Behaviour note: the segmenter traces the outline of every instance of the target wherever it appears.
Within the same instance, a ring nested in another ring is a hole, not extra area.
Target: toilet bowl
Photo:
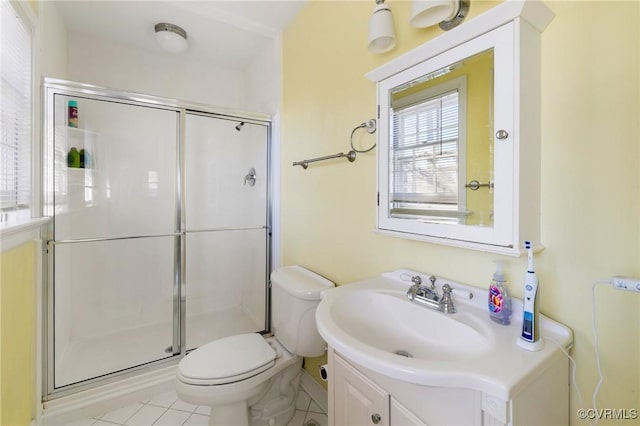
[[[325,344],[315,328],[315,312],[322,291],[333,286],[332,282],[310,271],[298,266],[289,266],[278,269],[271,274],[272,292],[272,324],[273,336],[266,338],[256,333],[244,334],[227,337],[213,341],[191,352],[180,361],[176,375],[176,391],[181,400],[196,405],[205,405],[211,407],[209,425],[226,426],[285,426],[295,413],[295,402],[303,356],[313,357],[323,355]]]

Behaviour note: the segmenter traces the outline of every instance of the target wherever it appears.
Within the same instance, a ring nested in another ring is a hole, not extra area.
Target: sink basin
[[[473,389],[507,400],[521,390],[562,354],[559,347],[569,348],[572,343],[572,334],[569,328],[540,314],[541,336],[545,337],[543,348],[536,352],[525,350],[517,345],[522,328],[522,300],[512,299],[512,323],[506,326],[495,323],[489,319],[486,290],[447,281],[454,289],[452,297],[458,312],[449,314],[409,301],[406,296],[414,271],[398,270],[372,278],[326,290],[316,311],[316,321],[318,330],[331,349],[349,361],[371,372],[406,382],[421,385]],[[435,284],[440,295],[443,282],[439,281]],[[429,275],[422,274],[423,282],[427,282]]]
[[[330,309],[330,314],[339,328],[354,339],[373,348],[400,356],[428,360],[449,360],[453,358],[463,359],[473,357],[489,350],[491,346],[490,331],[471,316],[461,313],[449,318],[447,314],[408,301],[403,291],[365,290],[350,292],[335,300]]]

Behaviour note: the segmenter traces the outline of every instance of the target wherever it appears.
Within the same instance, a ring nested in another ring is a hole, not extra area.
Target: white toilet
[[[176,391],[181,400],[196,405],[211,406],[209,425],[223,426],[285,426],[293,416],[302,361],[302,357],[317,357],[324,353],[325,345],[316,328],[315,312],[320,300],[321,291],[334,286],[332,282],[300,266],[289,266],[277,269],[271,274],[272,294],[272,337],[264,337],[256,333],[231,336],[216,340],[198,348],[183,358],[178,365],[176,381]]]

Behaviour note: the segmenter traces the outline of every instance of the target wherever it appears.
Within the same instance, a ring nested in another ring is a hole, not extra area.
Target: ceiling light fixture
[[[176,25],[168,23],[159,23],[155,25],[155,33],[157,42],[163,50],[172,53],[180,53],[186,51],[188,46],[187,39],[187,34],[184,29]]]
[[[395,38],[393,19],[390,8],[384,4],[384,0],[376,0],[376,6],[370,19],[369,26],[368,48],[371,53],[384,53],[394,48],[396,43]]]
[[[448,31],[462,23],[468,13],[470,5],[470,0],[413,0],[412,5],[410,22],[412,26],[419,28],[423,28],[438,24],[442,30]]]

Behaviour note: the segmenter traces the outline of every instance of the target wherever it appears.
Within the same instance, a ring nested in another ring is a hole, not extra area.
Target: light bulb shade
[[[163,50],[172,53],[180,53],[186,51],[188,46],[186,31],[176,25],[165,23],[160,23],[155,25],[155,34],[157,42]]]
[[[411,25],[418,28],[423,28],[438,24],[443,21],[448,21],[454,18],[457,14],[460,7],[459,0],[413,0],[410,21]]]
[[[376,6],[370,20],[369,25],[368,48],[371,53],[384,53],[394,48],[396,43],[393,20],[391,10],[384,3],[376,4]]]

